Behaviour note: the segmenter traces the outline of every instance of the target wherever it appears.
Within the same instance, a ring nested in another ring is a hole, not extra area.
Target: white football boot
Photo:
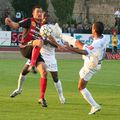
[[[20,90],[16,89],[16,91],[15,89],[11,95],[10,93],[10,97],[14,97],[20,94],[21,94],[22,90],[23,89]]]
[[[91,109],[89,113],[87,114],[90,115],[95,114],[97,112],[101,110],[101,106],[99,105],[97,106],[95,106],[91,107]]]
[[[59,97],[61,104],[65,104],[66,102],[65,98],[63,97],[65,96],[59,96]]]

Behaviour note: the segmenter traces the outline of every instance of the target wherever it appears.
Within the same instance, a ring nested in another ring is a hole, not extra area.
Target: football
[[[40,31],[40,35],[44,37],[47,37],[51,35],[52,31],[52,30],[49,24],[44,24],[46,25],[41,26]]]

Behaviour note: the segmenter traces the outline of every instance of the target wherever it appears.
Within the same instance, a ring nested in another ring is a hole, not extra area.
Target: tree
[[[56,16],[59,18],[60,22],[70,22],[72,17],[71,18],[72,14],[75,0],[51,0],[52,3],[54,7],[56,12]]]
[[[23,11],[24,15],[28,17],[30,17],[31,16],[32,8],[34,5],[39,5],[45,9],[46,9],[46,5],[47,7],[46,3],[47,5],[46,0],[13,0],[12,3],[12,5],[16,12],[19,11]]]

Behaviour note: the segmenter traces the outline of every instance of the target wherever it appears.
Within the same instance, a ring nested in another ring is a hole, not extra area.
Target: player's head
[[[95,35],[95,34],[99,36],[101,36],[103,34],[104,28],[104,24],[101,22],[95,22],[92,26],[92,34]]]
[[[115,29],[113,29],[112,32],[113,35],[117,35],[118,31]]]
[[[32,14],[33,18],[37,20],[41,20],[43,15],[43,11],[41,7],[37,5],[33,7],[32,10]]]
[[[46,12],[44,11],[43,10],[42,19],[42,25],[47,24]]]

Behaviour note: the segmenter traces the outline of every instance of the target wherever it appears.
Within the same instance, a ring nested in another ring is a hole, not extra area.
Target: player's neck
[[[103,38],[103,35],[99,35],[98,34],[94,35],[94,37],[95,41],[96,39],[100,39]]]

